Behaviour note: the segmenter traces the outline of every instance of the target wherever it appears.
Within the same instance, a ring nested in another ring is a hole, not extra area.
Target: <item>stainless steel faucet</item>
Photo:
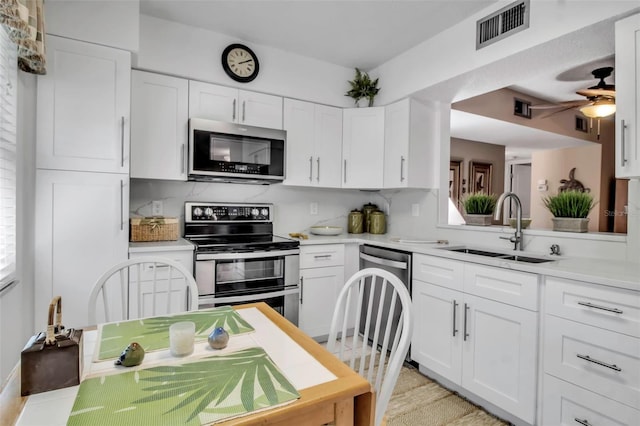
[[[494,219],[496,220],[500,220],[503,208],[504,200],[510,197],[515,201],[516,207],[516,230],[514,236],[510,237],[499,237],[502,239],[507,239],[513,243],[514,243],[514,250],[523,250],[522,241],[523,236],[522,233],[522,208],[521,201],[515,193],[511,192],[506,192],[501,194],[497,201],[495,210]]]

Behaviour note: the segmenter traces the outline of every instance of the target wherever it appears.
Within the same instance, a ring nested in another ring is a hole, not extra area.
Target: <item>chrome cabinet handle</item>
[[[125,118],[123,115],[121,118],[121,167],[124,167],[124,163],[125,137]]]
[[[404,167],[405,159],[402,155],[401,157],[401,161],[400,176],[400,181],[403,182],[405,178],[404,177]]]
[[[623,312],[622,310],[615,308],[611,308],[594,304],[590,302],[577,302],[578,305],[580,305],[596,309],[598,309],[618,314],[622,314]]]
[[[598,365],[614,370],[620,372],[622,371],[622,369],[614,364],[610,364],[594,359],[587,355],[575,354],[579,358]]]
[[[309,159],[309,180],[311,183],[312,179],[312,156],[310,156]]]
[[[624,167],[627,161],[626,159],[626,155],[625,130],[628,126],[625,123],[625,119],[621,120],[621,166]]]
[[[576,417],[575,419],[574,417],[574,421],[584,426],[592,426],[591,423],[589,423],[587,419],[580,419]]]
[[[186,151],[186,144],[182,144],[181,153],[181,174],[183,174],[185,173],[185,169]]]
[[[120,197],[121,217],[121,222],[120,231],[124,230],[124,181],[120,179]]]
[[[237,103],[236,99],[233,100],[232,109],[232,120],[235,121],[236,119],[236,103]]]
[[[320,172],[320,159],[318,156],[317,161],[317,182],[319,182]]]
[[[314,259],[327,259],[332,257],[332,255],[328,254],[324,255],[314,255]]]
[[[456,312],[458,304],[454,298],[453,303],[453,337],[455,337],[458,331],[456,327]]]
[[[464,314],[463,333],[463,340],[466,341],[469,336],[469,334],[467,331],[467,314],[469,309],[470,309],[466,302],[464,305]]]
[[[345,158],[344,163],[344,183],[348,182],[347,181],[347,161]]]
[[[303,289],[304,277],[300,277],[300,304],[303,304]]]
[[[242,106],[242,122],[245,122],[246,110],[246,101],[243,101]]]

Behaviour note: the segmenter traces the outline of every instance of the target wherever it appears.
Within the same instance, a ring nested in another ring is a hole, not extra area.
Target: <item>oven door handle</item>
[[[299,249],[294,249],[292,250],[259,251],[251,252],[245,252],[239,253],[235,252],[231,253],[196,253],[196,260],[222,260],[229,259],[233,260],[236,259],[240,260],[245,259],[266,258],[286,256],[299,254]]]
[[[279,291],[256,294],[235,296],[219,297],[215,297],[214,295],[208,296],[201,296],[199,299],[199,304],[222,303],[238,303],[242,302],[249,303],[275,297],[279,297],[299,293],[300,290],[298,286],[292,287]]]

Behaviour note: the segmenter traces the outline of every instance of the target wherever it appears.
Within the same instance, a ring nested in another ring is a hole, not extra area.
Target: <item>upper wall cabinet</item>
[[[165,179],[186,181],[186,153],[188,141],[188,100],[189,84],[187,80],[179,78],[134,70],[132,74],[131,105],[131,168],[130,177],[135,178]]]
[[[404,188],[408,187],[421,188],[429,188],[434,187],[433,174],[426,165],[430,163],[429,153],[427,109],[423,104],[411,99],[404,99],[385,107],[384,176],[384,188]]]
[[[131,63],[130,52],[53,36],[47,36],[47,74],[38,77],[37,107],[38,124],[37,129],[37,148],[36,167],[42,169],[77,170],[122,173],[129,173],[130,75]]]
[[[640,13],[619,21],[615,24],[615,40],[616,104],[617,108],[616,115],[616,177],[620,178],[629,177],[640,177],[640,147],[638,127],[640,123]]]
[[[283,101],[282,97],[242,90],[196,81],[189,81],[189,118],[199,118],[244,124],[254,126],[279,129],[283,129]]]
[[[341,187],[341,155],[342,133],[342,109],[289,99],[284,99],[284,128],[287,132],[287,164],[285,184],[293,185],[326,187],[337,188]]]
[[[370,107],[368,108],[351,108],[343,110],[343,166],[342,173],[343,179],[342,188],[378,189],[383,187],[384,150],[385,136],[384,127],[385,107]]]

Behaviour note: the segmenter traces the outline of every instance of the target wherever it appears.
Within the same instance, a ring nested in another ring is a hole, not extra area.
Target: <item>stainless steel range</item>
[[[199,304],[201,308],[263,301],[270,305],[294,324],[298,324],[299,274],[299,241],[273,235],[273,225],[272,220],[273,204],[229,204],[198,202],[186,202],[185,207],[185,238],[196,244],[194,273],[199,292]]]

